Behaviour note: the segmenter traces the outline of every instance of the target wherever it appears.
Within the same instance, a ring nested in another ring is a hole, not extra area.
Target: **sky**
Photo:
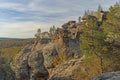
[[[42,31],[48,31],[50,27],[54,25],[57,27],[62,27],[60,26],[70,20],[77,20],[80,15],[81,17],[84,13],[86,9],[87,10],[93,11],[97,10],[99,4],[102,6],[103,10],[108,10],[110,6],[115,4],[116,2],[120,2],[120,0],[0,0],[0,37],[18,38],[33,38],[35,33],[39,27]]]

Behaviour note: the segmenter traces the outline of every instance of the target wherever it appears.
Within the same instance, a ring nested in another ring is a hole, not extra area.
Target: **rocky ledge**
[[[92,80],[120,80],[120,71],[116,71],[118,72],[113,72],[105,73],[99,76]]]

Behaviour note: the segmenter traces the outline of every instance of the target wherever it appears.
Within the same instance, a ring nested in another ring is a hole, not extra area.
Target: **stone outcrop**
[[[15,80],[15,77],[13,72],[8,64],[6,64],[5,58],[0,57],[0,80]],[[0,56],[1,56],[1,55],[0,54]]]
[[[35,43],[34,49],[39,50],[41,50],[45,60],[45,65],[49,70],[49,68],[53,68],[54,67],[53,62],[54,57],[58,55],[59,54],[63,53],[64,54],[68,57],[72,57],[77,58],[81,57],[80,50],[79,41],[79,37],[82,32],[81,24],[76,22],[77,21],[70,21],[68,22],[63,25],[62,24],[62,28],[53,29],[55,30],[51,35],[51,31],[48,35],[50,35],[51,38],[47,37],[48,38],[43,38],[39,37],[41,38],[36,40],[40,40],[35,42],[37,42],[37,44]],[[48,42],[46,43],[44,45],[44,42]]]
[[[116,72],[103,73],[103,74],[99,76],[92,80],[120,80],[120,71],[118,71]]]
[[[24,46],[26,47],[19,53],[11,64],[11,67],[12,69],[15,73],[18,80],[47,80],[47,79],[49,76],[48,72],[44,65],[44,58],[41,51],[39,49],[39,51],[37,50],[31,51],[32,46],[30,45],[26,45],[28,46]]]
[[[50,43],[47,45],[42,49],[44,57],[45,63],[44,63],[47,68],[47,69],[52,68],[54,68],[53,60],[54,58],[58,53],[56,49],[54,44],[52,43]]]
[[[50,80],[79,80],[77,75],[84,75],[85,74],[87,78],[88,73],[87,75],[86,72],[87,74],[85,64],[83,60],[84,60],[85,56],[84,56],[81,58],[68,60],[59,65],[55,68],[53,70],[51,73],[51,75],[49,79]],[[81,72],[78,72],[79,71]]]
[[[80,50],[79,41],[79,37],[82,31],[81,25],[75,21],[69,21],[69,22],[62,25],[62,28],[58,28],[55,30],[54,31],[54,35],[52,31],[52,34],[47,32],[47,33],[46,37],[41,37],[41,30],[40,33],[40,37],[39,34],[36,34],[36,36],[37,36],[34,44],[29,45],[25,46],[25,48],[20,52],[18,54],[11,64],[11,66],[16,75],[16,76],[18,79],[19,80],[47,80],[49,76],[47,69],[50,69],[55,67],[53,62],[55,57],[60,54],[62,53],[63,54],[70,58],[71,57],[76,59],[81,57]],[[44,33],[43,31],[42,35]],[[46,35],[46,32],[45,33]],[[71,66],[71,63],[70,64]]]
[[[81,24],[79,21],[78,23],[75,21],[70,21],[61,26],[63,27],[52,30],[50,30],[50,33],[48,32],[43,33],[39,35],[39,33],[35,36],[37,36],[34,44],[30,44],[25,46],[18,54],[15,59],[11,62],[11,67],[14,72],[15,72],[17,79],[18,80],[93,80],[119,80],[120,78],[120,72],[117,72],[105,73],[95,78],[93,77],[101,73],[100,71],[102,71],[99,68],[95,68],[98,69],[100,70],[94,72],[96,73],[94,74],[91,72],[95,70],[94,69],[95,67],[92,68],[86,65],[85,59],[85,55],[82,56],[80,53],[79,38],[80,34],[82,33],[82,29]],[[57,55],[58,57],[59,55],[66,56],[68,59],[61,63],[60,63],[57,65],[54,64],[54,61]],[[119,43],[119,37],[116,42]],[[45,35],[47,36],[42,36]]]

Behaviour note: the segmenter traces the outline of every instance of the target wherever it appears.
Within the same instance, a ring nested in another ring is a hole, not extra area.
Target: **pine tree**
[[[120,40],[120,4],[118,3],[114,4],[116,5],[110,7],[109,12],[107,16],[107,20],[104,22],[102,26],[104,30],[105,35],[106,33],[106,38],[105,39],[108,44],[109,42],[110,47],[109,45],[109,51],[108,49],[109,53],[108,51],[109,54],[106,53],[106,55],[109,60],[110,62],[111,60],[111,64],[110,63],[109,68],[111,66],[112,67],[111,70],[119,70],[120,68],[119,69],[120,64],[119,66],[120,60],[120,46],[119,48],[120,44],[119,42]],[[111,65],[112,64],[114,63],[114,65]]]
[[[101,64],[100,62],[101,68],[101,73],[103,73],[103,59],[102,54],[104,54],[106,50],[106,46],[103,45],[105,45],[104,36],[103,29],[99,27],[97,23],[97,19],[95,18],[87,18],[86,23],[87,24],[83,27],[84,29],[84,31],[82,35],[81,36],[81,41],[80,45],[81,49],[81,52],[84,54],[92,55],[93,54],[97,56],[100,60]]]
[[[84,12],[84,17],[85,17],[91,14],[92,13],[88,10]]]
[[[103,10],[100,4],[99,4],[97,12],[98,11],[99,12],[103,11]]]

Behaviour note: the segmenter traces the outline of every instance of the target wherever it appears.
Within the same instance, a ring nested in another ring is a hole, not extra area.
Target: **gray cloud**
[[[77,20],[78,17],[83,15],[84,11],[89,9],[90,10],[96,10],[98,5],[99,5],[100,3],[104,10],[108,10],[109,6],[114,4],[120,0],[117,0],[82,0],[28,0],[30,1],[26,0],[0,0],[0,9],[5,10],[5,12],[1,12],[0,10],[0,14],[2,14],[2,16],[0,16],[0,37],[6,36],[9,37],[33,37],[33,35],[38,27],[39,28],[40,28],[44,30],[44,31],[46,30],[53,25],[55,25],[58,27],[69,20]]]

